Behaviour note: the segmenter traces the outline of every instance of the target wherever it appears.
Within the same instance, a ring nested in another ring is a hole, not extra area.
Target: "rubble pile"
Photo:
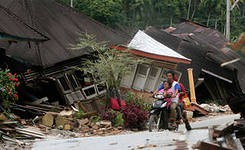
[[[221,112],[226,113],[231,113],[232,112],[229,106],[227,105],[223,106],[214,104],[215,103],[211,103],[209,104],[200,104],[200,106],[206,110],[211,113],[217,113]]]
[[[44,115],[41,120],[41,124],[45,126],[50,129],[57,129],[62,130],[79,132],[81,134],[78,136],[84,136],[103,135],[113,135],[122,132],[123,127],[113,127],[111,122],[102,120],[93,121],[92,116],[90,117],[85,117],[81,119],[76,118],[74,114],[74,111],[70,110],[64,110],[59,113],[57,113],[49,112]]]
[[[79,107],[77,108],[72,106],[68,107],[63,106],[39,103],[37,104],[31,103],[26,104],[11,104],[10,106],[11,112],[14,112],[14,114],[9,114],[4,111],[0,112],[0,143],[6,146],[0,147],[0,148],[7,149],[10,147],[17,147],[26,149],[27,145],[31,145],[34,139],[46,138],[50,137],[59,138],[72,138],[77,137],[100,136],[113,135],[118,134],[124,131],[122,127],[114,127],[110,121],[101,120],[96,111],[89,111],[86,107]],[[82,109],[82,116],[77,115]],[[82,104],[78,105],[82,106]]]
[[[12,114],[2,113],[0,113],[0,138],[2,145],[1,149],[2,148],[5,149],[9,149],[15,147],[24,147],[29,144],[25,141],[27,140],[40,139],[47,137],[45,131],[40,128],[33,127],[26,125],[29,123],[28,122],[19,118],[19,117]]]
[[[207,149],[218,149],[231,150],[235,149],[240,150],[244,149],[245,145],[245,120],[244,118],[242,119],[238,119],[233,122],[217,126],[211,127],[209,127],[209,138],[207,141],[203,141],[199,142],[194,146],[192,147],[195,149],[199,149],[203,150]]]

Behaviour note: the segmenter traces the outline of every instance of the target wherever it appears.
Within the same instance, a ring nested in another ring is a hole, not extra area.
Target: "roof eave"
[[[1,32],[0,34],[4,35],[3,36],[2,38],[1,36],[1,40],[12,41],[25,41],[40,42],[44,42],[50,40],[47,38],[34,38],[22,37],[14,35],[9,34],[7,33]]]
[[[176,63],[190,64],[191,62],[191,60],[184,59],[172,57],[159,55],[148,53],[135,49],[128,48],[127,46],[120,45],[118,46],[112,46],[111,48],[118,50],[124,51],[125,50],[126,50],[131,53],[135,55],[136,55],[148,58],[157,60],[170,62],[174,63],[178,64]]]

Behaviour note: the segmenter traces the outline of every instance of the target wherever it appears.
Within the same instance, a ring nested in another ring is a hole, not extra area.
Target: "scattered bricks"
[[[68,121],[66,117],[61,116],[57,116],[55,119],[55,123],[56,127],[58,127],[63,126],[64,129],[64,126],[64,125],[68,123]]]
[[[107,128],[112,127],[112,123],[109,121],[99,121],[101,122],[97,122],[96,125],[97,125],[101,128]]]
[[[71,124],[65,124],[64,126],[64,130],[72,130]]]
[[[95,125],[92,126],[92,128],[96,130],[99,129],[99,126],[95,124]]]
[[[46,113],[42,118],[42,124],[49,127],[53,127],[52,126],[54,123],[54,116],[50,113]]]

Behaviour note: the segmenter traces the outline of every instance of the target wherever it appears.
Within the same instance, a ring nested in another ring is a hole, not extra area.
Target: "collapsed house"
[[[187,65],[178,64],[177,70],[183,73],[180,81],[188,88],[188,81],[186,69],[189,68],[193,68],[193,70],[195,85],[197,98],[201,103],[201,100],[205,100],[212,99],[218,102],[224,103],[225,101],[229,103],[231,99],[240,95],[245,92],[245,75],[244,77],[245,69],[245,60],[238,55],[232,50],[226,47],[227,42],[224,36],[220,32],[189,21],[185,21],[174,28],[172,27],[168,28],[164,30],[152,27],[148,27],[144,32],[159,42],[173,49],[177,52],[186,57],[190,58],[192,60],[191,64]]]
[[[82,59],[92,52],[89,49],[71,50],[72,45],[74,45],[79,41],[79,37],[83,34],[89,34],[95,36],[98,42],[104,41],[108,42],[108,46],[126,43],[128,36],[125,34],[112,29],[86,16],[67,6],[61,4],[55,0],[5,0],[0,2],[1,13],[1,27],[9,31],[9,35],[13,36],[21,41],[21,42],[13,42],[9,39],[7,43],[0,42],[0,46],[11,59],[20,61],[27,67],[19,72],[24,83],[21,89],[19,89],[22,97],[33,101],[45,97],[42,101],[48,99],[52,102],[58,102],[61,104],[71,104],[75,101],[88,100],[101,94],[104,92],[103,85],[95,85],[86,80],[85,77],[80,80],[77,78],[83,77],[82,73],[74,70],[75,66],[81,65]],[[23,39],[29,42],[22,42],[24,40]]]
[[[174,50],[162,44],[143,32],[139,30],[128,44],[129,45],[123,46],[124,45],[114,47],[119,50],[123,50],[127,49],[127,51],[133,54],[137,57],[142,58],[145,60],[143,64],[135,64],[132,68],[131,72],[122,78],[121,86],[126,88],[133,89],[140,91],[153,92],[159,85],[162,81],[166,80],[166,74],[167,70],[171,69],[172,70],[176,70],[178,63],[189,64],[191,60],[174,51]],[[181,72],[176,72],[178,75],[178,77],[181,77]]]
[[[1,17],[0,19],[1,23],[0,28],[0,46],[1,44],[0,51],[0,64],[1,64],[0,68],[10,68],[18,72],[19,72],[25,67],[24,63],[22,63],[10,58],[8,54],[6,54],[6,49],[8,49],[11,44],[16,43],[24,43],[28,45],[31,43],[35,43],[33,44],[44,42],[48,40],[48,38],[44,36],[40,33],[21,21],[21,19],[16,16],[5,8],[1,6],[0,7],[0,13]]]

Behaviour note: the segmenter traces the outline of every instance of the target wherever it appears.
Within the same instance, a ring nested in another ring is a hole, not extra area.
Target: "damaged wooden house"
[[[140,29],[134,36],[130,42],[125,46],[121,45],[121,46],[115,48],[119,50],[123,50],[127,49],[131,53],[138,57],[145,59],[145,63],[141,64],[135,64],[132,68],[131,73],[125,76],[122,80],[121,86],[125,88],[133,89],[139,91],[153,92],[159,85],[162,81],[166,80],[166,71],[170,69],[172,70],[176,70],[179,63],[190,64],[191,60],[187,58],[170,48],[166,46],[155,40],[151,37],[142,31]],[[182,72],[176,71],[180,79]]]
[[[170,27],[166,29],[161,29],[153,27],[148,27],[144,32],[159,42],[171,48],[182,55],[186,57],[191,59],[193,61],[188,65],[178,65],[177,70],[183,73],[180,80],[187,88],[188,86],[188,81],[186,69],[189,68],[193,68],[193,72],[195,85],[196,95],[199,102],[203,102],[209,100],[213,100],[220,103],[229,103],[236,102],[230,100],[236,97],[244,101],[244,97],[240,97],[245,91],[245,60],[241,57],[234,51],[227,47],[227,42],[223,34],[215,30],[206,27],[196,23],[188,21],[184,21],[175,27]]]
[[[81,34],[90,34],[95,36],[98,41],[107,41],[109,46],[120,44],[124,44],[129,39],[127,35],[118,31],[112,29],[86,16],[67,6],[61,4],[55,0],[5,0],[0,1],[1,15],[1,22],[0,29],[1,41],[0,45],[1,49],[1,54],[6,56],[17,63],[13,70],[21,74],[23,84],[19,90],[20,95],[23,99],[33,101],[38,100],[54,102],[58,102],[60,104],[71,104],[75,101],[88,100],[105,92],[103,86],[104,85],[95,85],[89,81],[84,77],[80,80],[78,80],[78,76],[84,76],[80,71],[74,71],[73,67],[80,65],[84,57],[89,57],[88,55],[91,51],[87,49],[83,49],[75,51],[71,49],[72,45],[77,43]],[[25,67],[15,67],[22,63]],[[2,53],[4,50],[6,54]]]

